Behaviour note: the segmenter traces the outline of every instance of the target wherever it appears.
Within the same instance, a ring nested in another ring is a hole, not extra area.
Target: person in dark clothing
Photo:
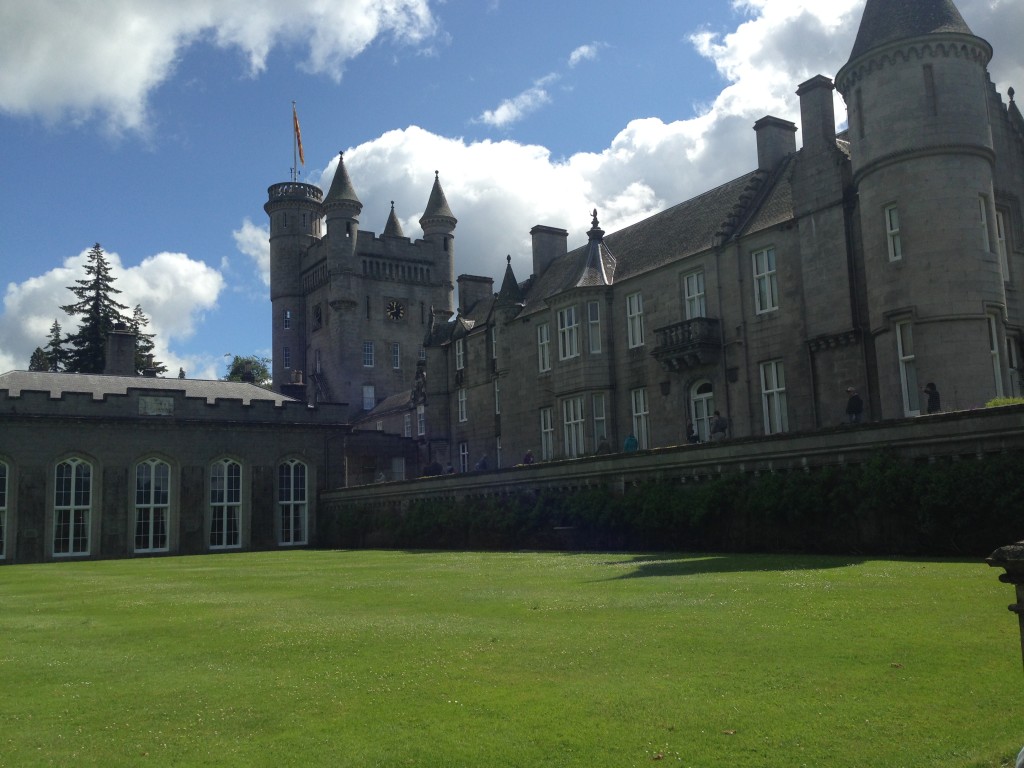
[[[927,396],[927,400],[926,413],[931,414],[941,412],[940,394],[934,383],[930,382],[924,387],[923,391]]]
[[[847,421],[852,424],[856,424],[861,422],[863,410],[863,400],[854,388],[848,387],[846,391],[849,397],[846,408]]]

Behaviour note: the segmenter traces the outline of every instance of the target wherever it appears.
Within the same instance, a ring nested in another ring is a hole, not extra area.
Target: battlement
[[[268,202],[283,202],[287,200],[312,202],[319,204],[323,202],[324,192],[318,186],[297,182],[284,182],[271,185],[268,189]]]

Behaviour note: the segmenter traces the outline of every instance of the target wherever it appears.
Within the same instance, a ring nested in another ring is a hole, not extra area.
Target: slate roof
[[[185,397],[204,399],[211,404],[220,399],[241,400],[245,406],[254,401],[272,401],[277,407],[286,402],[299,402],[294,399],[250,383],[209,380],[123,376],[45,372],[12,371],[0,375],[0,392],[6,391],[8,397],[19,397],[23,391],[37,391],[48,392],[51,399],[58,399],[65,393],[82,393],[91,394],[93,400],[102,400],[109,395],[126,395],[130,389],[169,393],[184,391]]]
[[[895,41],[942,33],[952,33],[973,34],[952,0],[867,0],[856,40],[850,58],[851,62],[873,49]]]
[[[391,201],[391,210],[383,232],[383,236],[396,237],[404,237],[404,233],[402,229],[401,224],[395,212],[394,205],[394,201]]]
[[[421,224],[426,220],[439,217],[451,219],[454,223],[456,220],[451,210],[439,181],[439,174],[435,170],[435,179],[430,196],[428,200],[427,206],[420,220]]]
[[[345,201],[358,203],[361,205],[360,201],[345,167],[342,153],[339,153],[339,162],[329,190],[324,202],[327,204]]]

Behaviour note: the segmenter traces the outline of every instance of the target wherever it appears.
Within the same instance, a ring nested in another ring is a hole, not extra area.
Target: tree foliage
[[[114,278],[102,247],[97,242],[89,252],[85,279],[76,280],[76,285],[68,287],[78,300],[74,303],[60,306],[69,316],[81,318],[78,330],[66,338],[69,346],[66,371],[80,373],[102,373],[105,366],[107,336],[120,322],[129,327],[131,319],[121,313],[128,308],[113,297],[121,292],[113,286]]]
[[[67,351],[64,346],[65,339],[62,335],[62,328],[57,320],[54,319],[48,338],[48,342],[44,348],[44,352],[47,358],[47,367],[40,370],[46,370],[57,372],[64,370],[67,362]]]
[[[32,354],[29,364],[28,370],[35,372],[45,372],[50,370],[50,363],[49,358],[44,350],[40,347],[36,347]]]
[[[267,358],[258,356],[241,356],[235,355],[228,365],[228,370],[224,380],[241,382],[246,381],[263,386],[269,386],[272,379],[270,368],[271,361]]]
[[[167,373],[167,367],[161,362],[156,360],[153,355],[155,334],[145,334],[144,329],[149,325],[149,319],[142,309],[141,305],[137,304],[134,308],[133,315],[128,324],[129,329],[136,335],[136,350],[135,365],[137,373],[141,373],[147,369],[152,369],[158,374]]]

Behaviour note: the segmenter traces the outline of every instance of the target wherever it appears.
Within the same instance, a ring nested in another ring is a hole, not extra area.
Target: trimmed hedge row
[[[545,492],[467,500],[456,505],[428,500],[413,501],[403,510],[362,509],[346,504],[320,516],[320,545],[341,548],[484,549],[497,550],[538,549],[577,550],[780,552],[836,554],[921,555],[983,557],[1005,544],[1024,538],[1024,484],[1021,480],[1022,451],[971,459],[911,462],[883,453],[861,465],[821,468],[806,472],[722,476],[697,483],[648,483],[629,487],[620,495],[599,488],[570,494]]]

